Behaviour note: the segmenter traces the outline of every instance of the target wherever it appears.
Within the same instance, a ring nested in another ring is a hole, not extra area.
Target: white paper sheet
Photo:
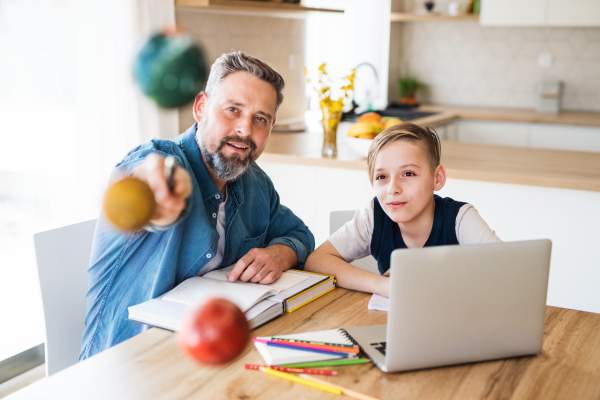
[[[368,308],[370,310],[374,310],[389,311],[389,298],[377,294],[373,294],[370,300],[369,299]]]

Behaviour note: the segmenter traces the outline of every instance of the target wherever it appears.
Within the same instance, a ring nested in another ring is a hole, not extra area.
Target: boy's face
[[[441,189],[445,182],[445,171],[441,164],[432,172],[428,161],[422,148],[417,144],[402,140],[398,140],[387,145],[378,152],[374,168],[374,188],[378,199],[384,211],[394,222],[406,224],[415,221],[424,214],[433,200],[433,191]]]

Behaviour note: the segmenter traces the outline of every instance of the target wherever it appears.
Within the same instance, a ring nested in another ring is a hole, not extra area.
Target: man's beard
[[[227,181],[233,181],[243,174],[256,159],[260,154],[256,152],[257,145],[250,139],[232,135],[224,137],[215,151],[211,153],[206,147],[204,142],[207,120],[205,117],[197,126],[196,139],[199,146],[209,167],[214,170],[219,179]],[[229,142],[235,142],[243,144],[249,148],[249,152],[244,159],[240,154],[235,153],[229,157],[225,156],[223,149]]]

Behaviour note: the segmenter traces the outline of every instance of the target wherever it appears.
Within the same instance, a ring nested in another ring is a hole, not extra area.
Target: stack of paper
[[[389,311],[389,298],[377,294],[373,294],[368,304],[368,309],[370,310],[374,310]]]

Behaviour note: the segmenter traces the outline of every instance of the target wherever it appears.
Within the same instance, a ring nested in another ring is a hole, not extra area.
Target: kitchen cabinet
[[[550,149],[600,152],[600,128],[557,125],[542,125],[532,124],[529,128],[529,147]]]
[[[471,21],[475,21],[479,20],[479,15],[467,14],[463,14],[455,16],[446,15],[440,14],[418,14],[395,12],[391,12],[391,22],[400,22],[423,21],[447,21],[452,20]]]
[[[547,26],[600,26],[600,1],[596,0],[547,0]]]
[[[546,23],[545,18],[546,0],[481,0],[481,9],[480,24],[484,26],[542,26]]]
[[[484,26],[581,26],[593,27],[600,26],[600,2],[595,0],[482,0],[480,24]]]
[[[578,151],[600,152],[600,127],[563,125],[557,124],[523,123],[465,120],[458,120],[450,124],[446,124],[441,135],[441,139],[462,142],[497,145]]]
[[[529,143],[528,132],[528,124],[501,122],[471,121],[462,120],[457,122],[457,141],[463,142],[509,146],[528,147]]]

